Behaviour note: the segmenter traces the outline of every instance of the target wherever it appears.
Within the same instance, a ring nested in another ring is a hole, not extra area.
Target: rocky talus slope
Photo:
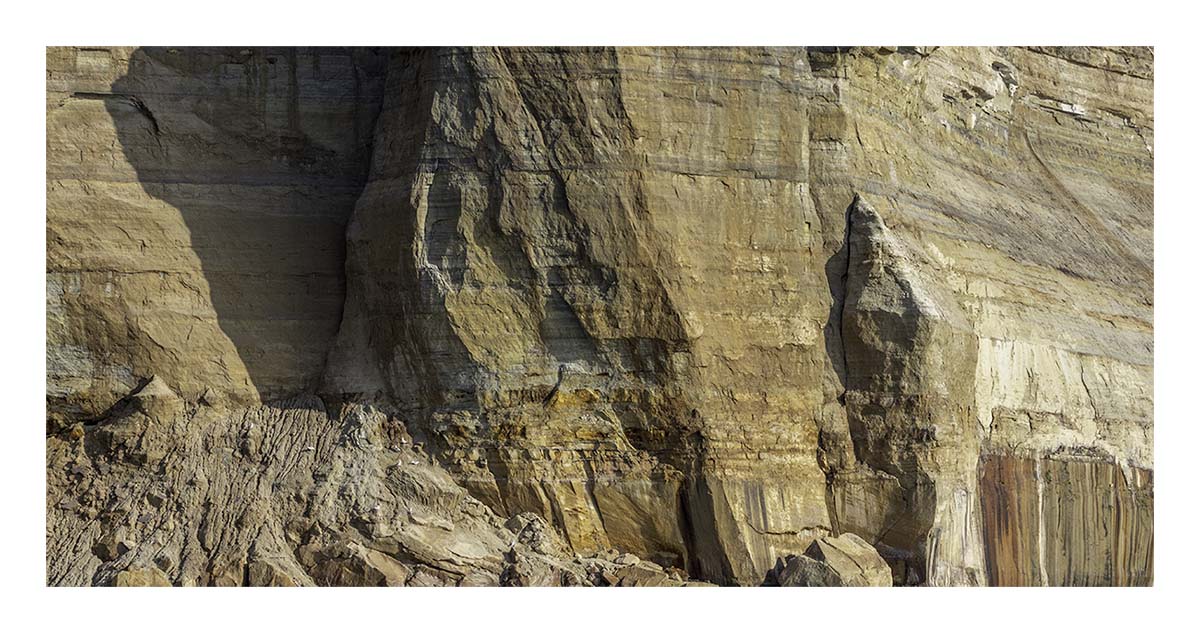
[[[48,48],[47,55],[47,583],[59,585],[654,585],[711,584],[1146,585],[1153,577],[1153,51],[1139,48],[931,48],[201,49]]]

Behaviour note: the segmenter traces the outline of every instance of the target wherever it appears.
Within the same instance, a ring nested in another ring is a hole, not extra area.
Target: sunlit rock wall
[[[656,49],[132,50],[50,49],[48,77],[50,400],[61,416],[98,412],[153,374],[185,396],[258,400],[310,392],[332,401],[366,401],[395,412],[458,483],[502,517],[530,510],[547,518],[576,552],[618,547],[719,583],[759,584],[775,563],[824,535],[854,532],[879,549],[899,584],[1145,584],[1151,582],[1153,434],[1153,54],[1147,49],[874,47],[837,49],[667,48]]]

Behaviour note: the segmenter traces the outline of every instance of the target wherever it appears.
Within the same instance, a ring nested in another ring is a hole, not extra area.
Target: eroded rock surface
[[[504,585],[630,585],[679,586],[690,583],[684,574],[623,554],[602,552],[593,557],[575,556],[540,515],[522,514],[506,522],[456,483],[411,438],[402,422],[357,403],[328,408],[318,397],[303,397],[266,406],[233,410],[186,404],[170,391],[151,391],[154,381],[101,420],[50,439],[48,517],[52,526],[49,583],[59,585],[207,585],[230,586],[374,585],[383,586]]]
[[[858,535],[886,560],[895,584],[1147,584],[1152,581],[1153,433],[1153,51],[1137,48],[849,48],[49,49],[47,63],[48,579],[51,584],[145,583],[202,584],[581,584],[760,583],[774,565],[827,539]]]

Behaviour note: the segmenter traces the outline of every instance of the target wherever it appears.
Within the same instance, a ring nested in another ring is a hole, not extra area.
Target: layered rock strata
[[[422,572],[447,583],[558,584],[561,573],[524,569],[506,551],[505,517],[540,516],[562,542],[556,566],[615,549],[658,569],[722,584],[753,584],[819,539],[857,534],[886,558],[895,584],[1147,584],[1152,581],[1153,54],[1144,48],[845,48],[841,49],[49,49],[48,54],[48,363],[50,583],[77,584],[162,580],[214,585],[230,572],[301,583],[373,584]],[[376,542],[416,521],[397,509],[423,489],[386,469],[388,439],[345,444],[346,416],[390,420],[423,445],[420,468],[464,500],[438,509],[452,526],[430,547]],[[199,489],[168,510],[139,506],[138,515],[212,527],[138,529],[122,538],[107,494],[137,481],[246,478],[239,460],[257,464],[251,480],[274,491],[246,501]],[[150,414],[130,432],[130,392],[152,385],[176,396],[183,413]],[[246,423],[275,439],[266,458],[238,452]],[[349,497],[326,493],[330,468],[357,471],[359,491]],[[146,538],[176,554],[162,564],[146,553]],[[278,517],[299,515],[312,523],[289,529]],[[204,453],[225,445],[231,462]]]
[[[344,294],[345,228],[366,175],[374,123],[379,110],[386,56],[380,51],[333,49],[165,49],[49,48],[47,54],[47,387],[52,411],[93,418],[153,373],[193,400],[210,387],[246,404],[287,397],[316,388],[341,317]]]

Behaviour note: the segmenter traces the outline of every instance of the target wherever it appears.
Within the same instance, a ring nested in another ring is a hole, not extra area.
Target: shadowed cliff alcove
[[[374,122],[379,110],[386,52],[370,49],[304,48],[139,48],[131,56],[127,72],[111,85],[111,94],[87,96],[103,100],[115,124],[121,148],[146,192],[178,210],[191,236],[191,247],[200,261],[220,328],[234,345],[260,398],[270,400],[313,389],[323,370],[326,355],[339,327],[344,297],[344,230],[367,175]],[[185,340],[176,353],[191,354]]]

